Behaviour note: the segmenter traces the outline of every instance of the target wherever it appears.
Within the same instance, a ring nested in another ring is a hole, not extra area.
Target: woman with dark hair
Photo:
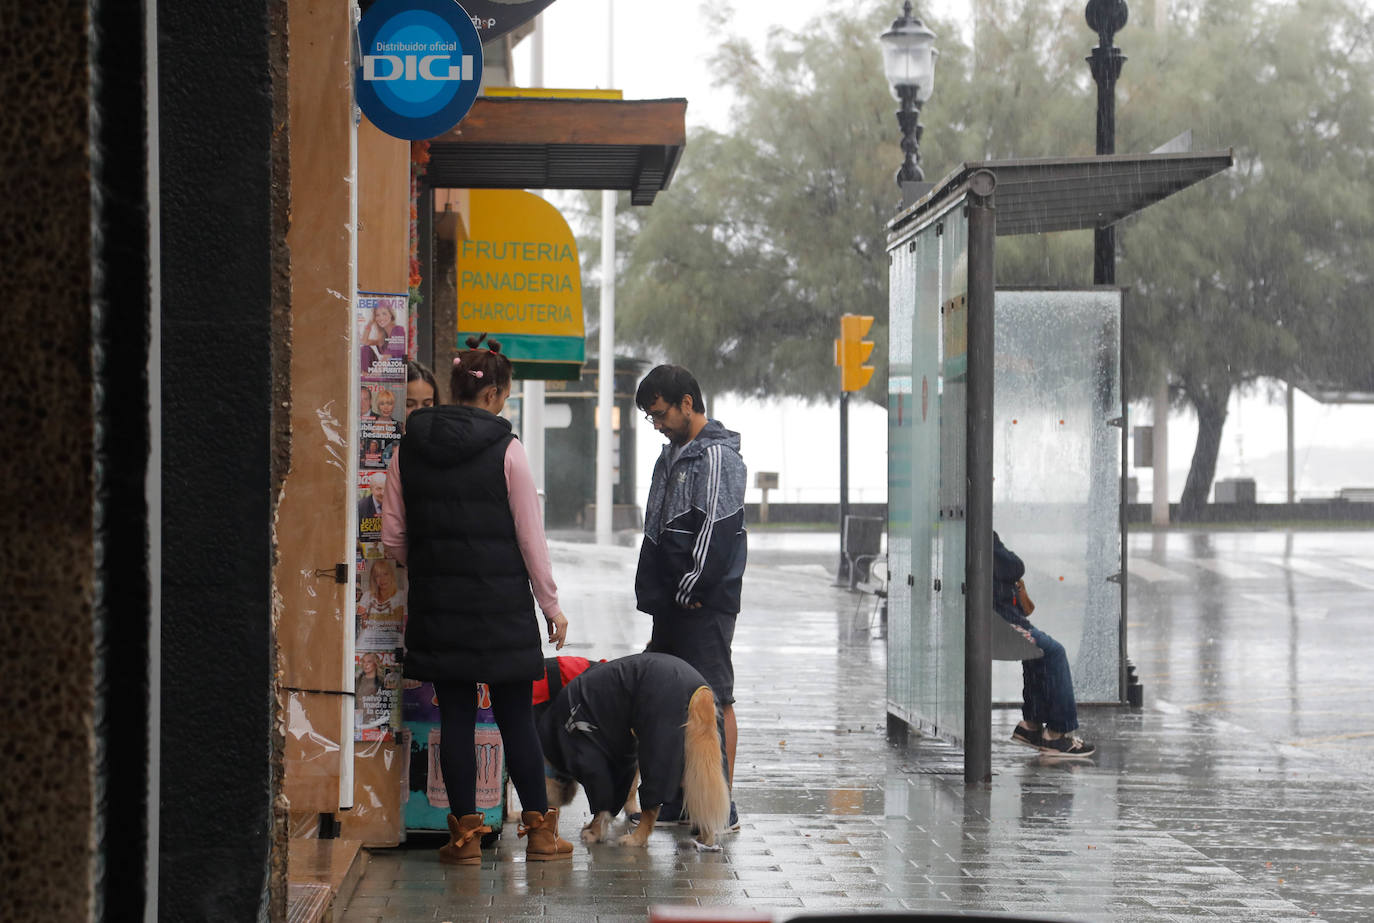
[[[427,366],[415,360],[406,360],[406,388],[405,411],[407,417],[415,410],[426,407],[431,407],[440,404],[435,376]]]
[[[549,809],[544,782],[544,761],[532,714],[532,684],[545,675],[535,600],[545,616],[548,641],[562,648],[568,623],[559,606],[536,491],[527,458],[508,421],[498,416],[511,390],[512,367],[495,340],[478,349],[486,335],[468,338],[468,347],[454,359],[449,394],[455,403],[416,410],[391,467],[388,503],[384,506],[382,540],[391,555],[406,564],[409,577],[409,610],[405,633],[405,677],[434,682],[440,713],[440,764],[452,811],[448,819],[451,841],[440,849],[440,861],[462,864],[480,863],[480,834],[489,831],[476,807],[476,759],[473,745],[478,682],[486,682],[506,752],[508,768],[522,805],[520,836],[528,836],[526,860],[567,859],[573,847],[557,835],[558,808]]]

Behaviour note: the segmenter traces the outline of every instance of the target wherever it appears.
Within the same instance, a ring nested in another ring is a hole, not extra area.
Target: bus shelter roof
[[[888,223],[889,231],[898,233],[960,192],[974,174],[985,169],[995,175],[996,232],[1000,236],[1107,227],[1179,191],[1230,167],[1235,160],[1232,149],[1215,152],[1130,154],[966,162],[934,184],[931,190]]]

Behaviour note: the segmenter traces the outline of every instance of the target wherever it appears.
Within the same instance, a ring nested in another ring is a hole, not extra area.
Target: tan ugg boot
[[[559,808],[552,808],[542,815],[536,811],[522,811],[518,835],[522,837],[528,835],[526,855],[526,861],[540,861],[570,859],[573,848],[572,844],[558,836],[558,826]]]
[[[481,860],[481,834],[492,832],[490,827],[484,823],[484,814],[476,813],[459,817],[449,813],[447,820],[451,835],[449,843],[439,849],[440,862],[466,865],[479,864]]]

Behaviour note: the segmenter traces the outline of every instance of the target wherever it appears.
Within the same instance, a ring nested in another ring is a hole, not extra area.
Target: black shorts
[[[668,616],[653,615],[653,633],[646,651],[675,655],[695,668],[709,682],[720,706],[732,705],[735,700],[733,695],[734,675],[731,648],[737,615],[703,608],[691,610],[681,609]]]

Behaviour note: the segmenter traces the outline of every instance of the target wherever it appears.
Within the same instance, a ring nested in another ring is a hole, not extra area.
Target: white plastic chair
[[[874,556],[868,567],[867,579],[854,583],[854,588],[860,593],[855,612],[856,619],[865,601],[865,596],[870,595],[874,596],[873,609],[868,621],[867,630],[871,631],[878,621],[885,623],[888,594],[889,570],[886,556]],[[856,563],[863,560],[859,558]]]

